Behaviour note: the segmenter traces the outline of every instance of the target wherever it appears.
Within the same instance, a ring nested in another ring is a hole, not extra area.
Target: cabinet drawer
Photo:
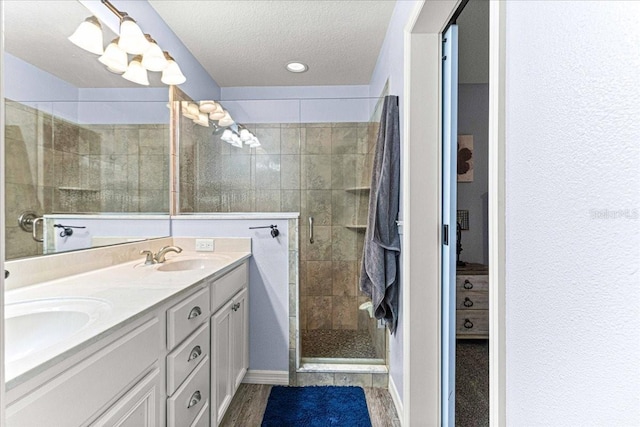
[[[210,339],[209,326],[208,322],[203,325],[172,352],[167,357],[167,393],[170,397],[203,358],[209,355],[209,345]]]
[[[488,310],[489,306],[488,299],[488,292],[482,291],[464,290],[466,291],[457,291],[456,296],[456,310]]]
[[[171,349],[189,335],[200,325],[208,319],[210,314],[209,305],[209,288],[207,287],[193,294],[167,310],[167,343],[168,349]]]
[[[181,385],[173,396],[167,399],[167,409],[168,427],[177,427],[190,426],[208,402],[209,396],[209,359],[208,355],[189,376],[185,382]]]
[[[471,290],[478,291],[488,291],[489,275],[456,275],[456,289],[458,292],[463,291],[467,291]]]
[[[456,332],[460,335],[469,335],[485,337],[489,334],[488,315],[488,310],[456,310]]]
[[[212,286],[211,301],[211,308],[212,312],[216,312],[218,308],[223,305],[240,290],[247,285],[247,264],[246,262],[233,270],[222,277],[214,281]]]
[[[191,427],[209,427],[210,425],[209,406],[208,402],[207,402],[202,409],[194,421],[191,425]]]

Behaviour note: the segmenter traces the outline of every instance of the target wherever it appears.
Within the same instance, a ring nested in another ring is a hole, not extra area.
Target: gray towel
[[[400,143],[398,97],[393,95],[385,97],[375,153],[371,183],[367,229],[365,238],[360,280],[360,289],[371,298],[376,318],[384,319],[391,332],[395,332],[397,324],[399,296],[398,283],[398,258],[400,251],[400,240],[396,222],[399,209],[400,169]]]

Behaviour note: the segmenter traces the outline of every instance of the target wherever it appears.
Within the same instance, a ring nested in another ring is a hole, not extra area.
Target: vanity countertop
[[[251,256],[251,252],[224,252],[225,259],[220,261],[214,268],[176,271],[159,271],[160,264],[145,266],[141,259],[12,290],[5,292],[5,302],[7,306],[27,301],[66,298],[76,299],[81,298],[99,299],[110,305],[106,315],[101,315],[94,322],[65,340],[4,365],[7,391],[35,376],[73,354],[78,352],[150,312],[170,299],[188,291],[205,280],[221,276]],[[171,253],[167,255],[167,264],[173,259],[206,258],[206,253],[184,251],[179,255]]]

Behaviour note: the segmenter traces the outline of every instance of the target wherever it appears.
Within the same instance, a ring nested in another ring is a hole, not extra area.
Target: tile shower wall
[[[220,140],[220,131],[196,125],[182,116],[180,120],[180,212],[301,212],[299,276],[300,280],[299,323],[301,330],[327,329],[371,331],[377,357],[384,358],[384,330],[377,330],[373,321],[357,307],[368,299],[358,291],[358,278],[368,206],[368,191],[361,188],[370,186],[372,156],[378,127],[376,123],[250,124],[245,126],[258,137],[262,146],[255,149],[233,147]],[[314,216],[314,244],[309,243],[308,216]]]
[[[168,212],[169,192],[168,166],[169,134],[167,125],[79,125],[12,101],[6,100],[5,155],[6,202],[5,206],[6,222],[6,258],[11,259],[42,254],[42,244],[34,241],[29,234],[18,227],[17,219],[22,211],[31,210],[39,213],[132,212]]]

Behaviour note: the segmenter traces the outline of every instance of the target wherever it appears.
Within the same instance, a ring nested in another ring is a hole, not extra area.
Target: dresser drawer
[[[209,318],[210,314],[209,304],[210,294],[208,287],[200,290],[186,298],[171,308],[167,312],[167,343],[168,349],[172,349],[195,330],[199,326]]]
[[[167,399],[167,419],[168,427],[177,427],[190,426],[208,402],[209,398],[209,359],[207,355],[189,376],[185,382],[181,385],[173,396]]]
[[[209,354],[209,345],[210,339],[209,324],[208,322],[201,326],[189,337],[173,351],[167,357],[167,394],[171,396],[198,364],[202,360]]]
[[[456,331],[458,335],[465,336],[470,336],[486,337],[489,333],[488,310],[456,310]]]
[[[214,281],[212,286],[211,301],[211,310],[214,313],[238,292],[247,285],[247,264],[246,262],[236,268],[220,278]]]
[[[488,292],[489,275],[456,275],[456,289],[458,292],[463,291],[468,291],[472,290],[477,291],[484,291]]]
[[[488,296],[488,292],[482,291],[466,290],[464,291],[457,291],[456,296],[456,310],[489,310]]]

